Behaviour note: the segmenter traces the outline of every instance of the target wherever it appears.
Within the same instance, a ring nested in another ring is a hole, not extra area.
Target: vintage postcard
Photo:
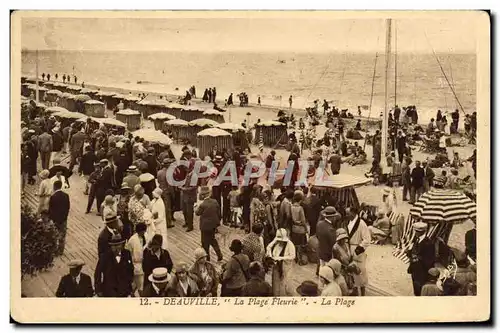
[[[11,17],[11,207],[11,317],[19,323],[273,323],[454,322],[487,321],[490,317],[490,17],[485,11],[136,11],[13,11]]]

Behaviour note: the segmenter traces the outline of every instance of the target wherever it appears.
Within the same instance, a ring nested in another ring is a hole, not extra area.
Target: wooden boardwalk
[[[52,268],[33,277],[29,277],[22,281],[21,292],[27,297],[54,297],[61,277],[68,273],[67,263],[73,259],[83,259],[86,263],[82,271],[93,277],[97,261],[97,239],[100,231],[104,226],[100,217],[96,216],[95,203],[91,214],[85,214],[88,197],[83,194],[84,186],[84,180],[75,173],[70,180],[71,188],[66,191],[70,195],[71,207],[68,220],[66,244],[64,254],[56,259]],[[176,213],[176,227],[168,229],[168,249],[172,257],[174,264],[182,261],[190,264],[194,261],[193,256],[194,250],[200,246],[200,233],[198,229],[198,220],[195,216],[194,226],[195,230],[188,233],[182,227],[183,221],[182,214]],[[295,289],[303,280],[315,280],[315,265],[309,264],[305,266],[294,265],[292,279],[292,285]],[[39,185],[27,185],[22,203],[36,208],[38,200],[35,194]],[[230,233],[226,243],[218,241],[225,259],[230,258],[231,253],[228,248],[232,238],[240,238],[244,236],[243,231],[235,230]],[[374,296],[388,296],[392,294],[370,285],[367,289],[368,294]],[[217,258],[212,248],[211,258]],[[63,159],[63,164],[68,163],[67,159]]]

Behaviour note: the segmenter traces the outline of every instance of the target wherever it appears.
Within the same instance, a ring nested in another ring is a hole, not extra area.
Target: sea
[[[183,95],[192,84],[196,87],[197,96],[201,97],[205,88],[216,87],[218,100],[223,101],[232,92],[237,104],[237,94],[244,92],[248,94],[250,103],[255,105],[260,95],[262,105],[277,107],[288,107],[289,95],[293,100],[293,108],[301,109],[312,106],[314,99],[325,100],[341,109],[347,109],[357,116],[357,105],[362,106],[362,116],[373,118],[379,117],[384,105],[385,89],[385,55],[376,53],[296,53],[186,52],[154,51],[39,51],[39,73],[50,73],[52,77],[57,73],[60,80],[63,74],[77,75],[78,82],[106,87]],[[388,88],[390,105],[398,104],[399,106],[416,105],[421,121],[428,121],[440,108],[445,114],[460,108],[457,99],[467,114],[476,111],[476,56],[472,54],[424,54],[402,53],[391,56]],[[36,69],[36,53],[25,49],[22,53],[22,75],[34,76]],[[455,90],[455,97],[450,86]]]

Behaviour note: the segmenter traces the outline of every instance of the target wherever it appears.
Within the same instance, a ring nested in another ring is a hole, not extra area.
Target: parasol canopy
[[[138,136],[149,142],[154,143],[156,143],[164,145],[168,145],[172,144],[172,140],[166,135],[162,133],[159,131],[152,129],[140,129],[138,130],[133,132],[134,137]]]
[[[200,118],[189,122],[190,127],[191,126],[210,127],[215,127],[219,124],[217,122],[212,120],[203,118]]]
[[[188,126],[189,124],[188,122],[181,119],[174,119],[166,121],[165,120],[164,124],[172,126]]]
[[[92,120],[100,124],[108,125],[113,126],[121,127],[125,128],[126,126],[127,125],[122,122],[113,118],[102,118],[90,117]],[[75,121],[79,122],[86,122],[89,117],[87,116],[85,116],[81,118]]]
[[[75,101],[79,101],[84,102],[91,100],[91,97],[87,95],[81,94],[77,94],[79,95],[75,95],[73,98]]]
[[[62,118],[73,119],[80,119],[86,117],[84,114],[77,112],[64,111],[60,111],[53,114],[53,116]]]
[[[214,137],[225,136],[231,136],[231,134],[221,129],[217,128],[208,128],[197,133],[197,136],[210,136]]]
[[[471,199],[461,192],[445,189],[434,189],[424,194],[423,194],[410,210],[410,214],[415,218],[419,219],[427,223],[437,223],[441,222],[452,223],[462,223],[469,219],[475,220],[476,216],[476,205]]]
[[[176,117],[172,115],[165,113],[160,112],[160,113],[151,114],[148,118],[148,119],[153,120],[172,120],[176,119]]]

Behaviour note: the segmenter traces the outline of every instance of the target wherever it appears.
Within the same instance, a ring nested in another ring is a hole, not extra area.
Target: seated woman
[[[342,163],[348,163],[350,164],[352,160],[354,160],[356,157],[355,150],[354,152],[351,148],[347,148],[347,156],[341,158]]]
[[[382,211],[377,212],[378,217],[377,220],[373,224],[373,225],[368,227],[372,239],[372,243],[378,244],[386,240],[390,233],[390,229],[391,225],[388,216]]]
[[[367,178],[374,178],[374,184],[378,184],[378,181],[380,177],[382,174],[382,170],[379,163],[375,158],[372,163],[372,166],[368,173],[364,173]]]
[[[366,154],[361,147],[358,147],[357,154],[356,158],[352,160],[349,164],[353,166],[365,163],[367,159],[367,155]]]
[[[453,160],[451,164],[451,167],[458,169],[458,168],[463,166],[463,163],[459,156],[458,152],[454,152]]]

